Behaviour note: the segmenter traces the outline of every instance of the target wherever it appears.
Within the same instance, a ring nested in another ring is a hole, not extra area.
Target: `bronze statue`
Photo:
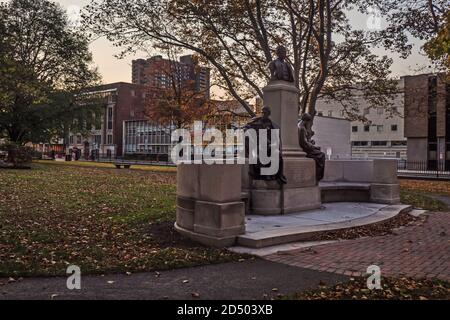
[[[262,109],[262,116],[252,119],[249,123],[244,126],[244,130],[252,129],[256,130],[257,134],[257,141],[253,141],[255,146],[257,146],[258,155],[256,164],[250,164],[249,171],[250,176],[255,180],[264,180],[268,181],[275,180],[281,185],[286,183],[287,181],[283,173],[282,149],[281,144],[281,137],[279,142],[279,169],[275,175],[261,175],[261,167],[270,167],[270,163],[265,165],[260,162],[259,155],[259,129],[264,129],[268,130],[267,135],[267,149],[268,155],[270,158],[271,147],[270,149],[271,141],[271,134],[270,130],[275,129],[280,129],[278,125],[270,119],[271,109],[265,105]],[[249,150],[249,145],[247,140],[246,142],[246,149],[247,157]]]
[[[286,57],[286,48],[282,46],[279,46],[276,51],[278,58],[269,63],[269,67],[271,74],[270,81],[277,80],[281,80],[290,82],[294,82],[294,78],[292,68],[289,63],[285,61]]]
[[[301,122],[299,122],[298,127],[299,143],[304,152],[306,152],[308,158],[314,159],[316,164],[316,178],[317,182],[323,179],[324,175],[325,163],[325,153],[322,152],[320,147],[315,146],[315,142],[312,138],[314,135],[314,131],[312,131],[312,121],[313,119],[311,115],[307,113],[304,113],[301,118]]]

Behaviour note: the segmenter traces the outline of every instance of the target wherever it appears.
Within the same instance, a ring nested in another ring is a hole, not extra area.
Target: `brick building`
[[[206,98],[210,98],[210,69],[208,68],[199,66],[195,61],[192,55],[188,55],[180,57],[180,61],[173,61],[166,59],[159,55],[146,59],[138,59],[132,61],[132,83],[135,84],[145,85],[155,89],[168,89],[173,85],[173,81],[184,86],[188,86],[197,92],[204,92]]]
[[[420,74],[422,75],[408,76],[404,77],[405,87],[405,136],[407,137],[408,155],[408,162],[426,162],[428,169],[435,169],[438,165],[450,170],[450,85],[446,83],[444,75],[428,74]]]
[[[140,85],[121,82],[94,87],[89,90],[89,94],[95,95],[104,99],[104,108],[100,126],[92,128],[90,135],[84,137],[80,134],[71,133],[69,136],[69,144],[66,151],[80,150],[81,157],[88,158],[93,154],[93,151],[106,155],[115,155],[122,156],[124,147],[123,145],[124,125],[124,121],[144,120],[145,95],[147,94],[147,87]]]

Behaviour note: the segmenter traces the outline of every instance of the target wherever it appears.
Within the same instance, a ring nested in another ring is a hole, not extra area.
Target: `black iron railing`
[[[440,161],[436,160],[422,161],[416,161],[398,160],[397,171],[399,177],[418,177],[429,178],[446,179],[450,179],[450,161]]]

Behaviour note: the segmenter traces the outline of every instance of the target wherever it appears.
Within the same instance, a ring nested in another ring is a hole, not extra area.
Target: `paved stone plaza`
[[[237,244],[244,247],[257,248],[267,247],[297,241],[306,241],[314,235],[318,235],[325,231],[338,230],[378,223],[392,218],[402,212],[409,212],[412,208],[407,205],[391,205],[360,202],[334,202],[323,204],[321,208],[302,212],[288,214],[280,216],[271,216],[249,215],[246,216],[245,234],[238,236],[237,240]]]
[[[389,205],[370,203],[352,203],[340,202],[338,203],[328,203],[323,205],[321,209],[317,209],[304,212],[290,214],[282,216],[266,216],[250,215],[246,216],[246,233],[252,233],[283,228],[314,226],[332,223],[347,222],[357,219],[370,216],[375,215],[383,208],[387,207]]]
[[[412,226],[398,230],[395,234],[383,236],[342,241],[313,247],[280,252],[263,257],[269,260],[309,269],[353,276],[366,275],[366,270],[369,265],[375,264],[381,267],[382,276],[405,276],[419,278],[425,277],[434,278],[450,281],[450,224],[449,213],[430,213],[422,225]]]

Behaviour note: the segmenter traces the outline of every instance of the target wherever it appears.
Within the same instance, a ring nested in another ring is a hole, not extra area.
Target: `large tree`
[[[383,32],[391,36],[395,35],[406,38],[409,34],[418,39],[424,41],[424,50],[431,60],[436,62],[437,71],[442,71],[449,72],[450,63],[448,59],[449,55],[449,41],[450,27],[449,23],[450,17],[450,4],[448,0],[367,0],[367,5],[378,10],[385,18],[388,24]],[[365,11],[365,7],[361,6],[360,10]]]
[[[12,144],[21,145],[30,142],[46,142],[70,129],[87,127],[97,109],[95,103],[82,94],[82,89],[98,81],[97,71],[91,67],[92,58],[88,48],[88,37],[78,30],[71,27],[64,11],[58,4],[44,0],[13,0],[0,3],[0,131]]]
[[[447,77],[447,81],[450,81],[450,10],[448,10],[445,17],[444,16],[445,21],[440,27],[436,35],[427,41],[424,46],[424,49],[431,61],[436,65],[438,70],[441,70],[446,73]]]
[[[250,114],[254,114],[248,104],[250,98],[263,95],[261,89],[269,78],[267,65],[274,57],[275,48],[281,44],[287,47],[290,61],[294,67],[295,84],[300,90],[300,111],[315,114],[316,101],[320,95],[341,101],[349,115],[355,111],[346,101],[355,89],[361,89],[371,103],[378,106],[387,105],[396,89],[395,82],[388,80],[392,60],[385,56],[379,57],[370,52],[371,46],[384,45],[407,56],[410,49],[404,37],[376,30],[356,30],[352,28],[347,17],[348,12],[366,1],[359,0],[205,0],[194,1],[184,0],[94,0],[86,9],[85,18],[91,30],[98,36],[104,36],[124,49],[124,54],[142,49],[147,50],[155,46],[169,45],[193,52],[205,63],[212,67],[217,83],[242,104]]]

